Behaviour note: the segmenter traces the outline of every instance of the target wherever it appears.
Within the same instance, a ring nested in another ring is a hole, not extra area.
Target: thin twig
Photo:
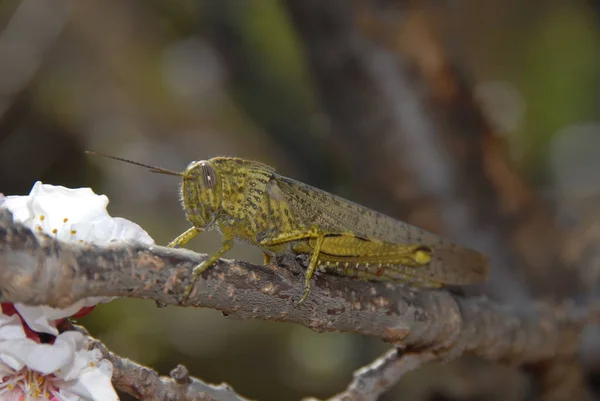
[[[113,383],[116,388],[141,400],[170,400],[193,401],[247,401],[247,399],[240,396],[227,384],[215,385],[208,384],[196,378],[190,377],[186,368],[180,364],[170,372],[170,377],[159,376],[157,372],[111,352],[99,340],[93,340],[93,347],[100,350],[103,354],[113,365]]]
[[[212,385],[190,376],[185,366],[179,365],[171,371],[169,377],[161,376],[155,371],[128,359],[119,356],[110,351],[104,343],[90,336],[86,329],[81,326],[74,325],[67,321],[64,325],[63,329],[79,331],[89,338],[89,349],[96,349],[100,351],[103,357],[111,362],[113,367],[112,380],[114,387],[141,400],[150,401],[168,400],[191,401],[248,401],[248,399],[239,396],[228,384]]]
[[[416,369],[426,363],[438,359],[438,356],[432,353],[404,353],[396,349],[392,349],[372,363],[356,371],[353,380],[345,391],[327,400],[328,401],[376,401],[381,395],[387,391],[402,377],[408,372]],[[304,401],[317,401],[314,399],[308,399]]]

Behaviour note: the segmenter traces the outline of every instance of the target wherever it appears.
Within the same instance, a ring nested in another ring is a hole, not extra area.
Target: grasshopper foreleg
[[[186,287],[183,298],[183,303],[186,303],[190,295],[196,282],[202,273],[210,267],[227,252],[232,248],[234,241],[234,234],[232,230],[225,227],[221,227],[222,235],[222,241],[220,249],[200,264],[194,267],[190,284]],[[176,239],[174,242],[181,237],[183,237],[187,232]]]
[[[183,233],[182,233],[168,244],[167,247],[175,248],[179,248],[187,243],[202,231],[198,228],[196,227],[192,227]]]

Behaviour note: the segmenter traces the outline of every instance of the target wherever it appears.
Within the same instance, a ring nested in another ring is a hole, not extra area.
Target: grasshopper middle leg
[[[325,235],[317,230],[313,229],[311,230],[301,231],[297,231],[266,240],[261,242],[261,246],[273,246],[278,245],[292,241],[303,240],[314,238],[316,238],[316,243],[312,252],[311,258],[305,274],[304,293],[298,302],[298,306],[304,303],[310,292],[310,280],[311,280],[317,265],[319,258],[320,251]]]

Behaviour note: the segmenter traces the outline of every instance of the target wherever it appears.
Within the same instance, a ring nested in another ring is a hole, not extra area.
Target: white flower
[[[154,241],[139,225],[122,218],[112,218],[106,210],[109,200],[105,195],[97,195],[89,188],[72,189],[45,184],[37,181],[28,196],[14,196],[0,197],[0,206],[6,207],[12,212],[14,220],[23,224],[33,230],[53,236],[60,241],[104,245],[114,242],[134,241],[153,246]],[[58,309],[47,306],[29,306],[18,303],[14,305],[29,327],[35,331],[58,335],[55,321],[72,315],[82,308],[91,306],[101,302],[109,302],[112,298],[92,297],[80,300],[66,309]]]
[[[134,241],[149,245],[154,245],[152,238],[137,224],[118,217],[111,217],[106,210],[108,199],[105,195],[97,195],[89,188],[72,189],[59,186],[44,184],[36,182],[28,196],[0,196],[0,206],[6,207],[12,212],[14,220],[20,222],[34,231],[50,235],[61,241],[68,242],[88,242],[97,245],[106,245],[112,242]],[[89,298],[80,300],[66,309],[58,309],[47,306],[29,306],[18,303],[14,305],[23,318],[34,331],[57,335],[55,321],[72,315],[82,308],[102,302],[108,302],[111,298]]]
[[[70,189],[65,187],[43,184],[37,181],[28,196],[6,196],[0,204],[12,212],[14,220],[20,222],[36,232],[43,232],[65,242],[87,242],[99,245],[105,245],[112,242],[134,241],[153,246],[154,240],[138,225],[123,218],[112,218],[106,210],[109,201],[105,195],[97,195],[89,188]]]
[[[0,313],[0,400],[27,400],[110,401],[119,399],[110,382],[112,374],[112,363],[103,359],[99,350],[88,350],[88,340],[80,332],[68,331],[57,336],[53,344],[37,342],[27,337],[18,315],[8,316]]]
[[[87,339],[79,332],[69,331],[59,334],[56,328],[56,322],[96,303],[110,300],[106,298],[91,297],[79,301],[64,310],[43,306],[13,305],[18,313],[11,316],[0,313],[0,400],[35,400],[68,401],[85,400],[103,401],[119,400],[111,385],[112,365],[109,361],[103,360],[98,350],[88,351]],[[122,218],[112,218],[107,212],[108,198],[103,195],[97,195],[89,188],[72,189],[44,184],[37,182],[28,196],[0,196],[0,207],[6,207],[12,212],[14,220],[23,224],[35,232],[44,233],[64,242],[87,243],[106,245],[112,242],[123,242],[130,241],[153,245],[154,241],[140,226]],[[48,333],[55,337],[53,343],[41,343],[38,333]]]

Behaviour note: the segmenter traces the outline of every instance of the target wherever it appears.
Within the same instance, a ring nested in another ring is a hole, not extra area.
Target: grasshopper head
[[[219,209],[221,205],[221,182],[219,174],[216,168],[212,165],[210,161],[195,161],[190,163],[183,173],[183,180],[181,190],[181,201],[187,215],[189,221],[195,226],[199,228],[205,228],[211,226],[215,221]]]

